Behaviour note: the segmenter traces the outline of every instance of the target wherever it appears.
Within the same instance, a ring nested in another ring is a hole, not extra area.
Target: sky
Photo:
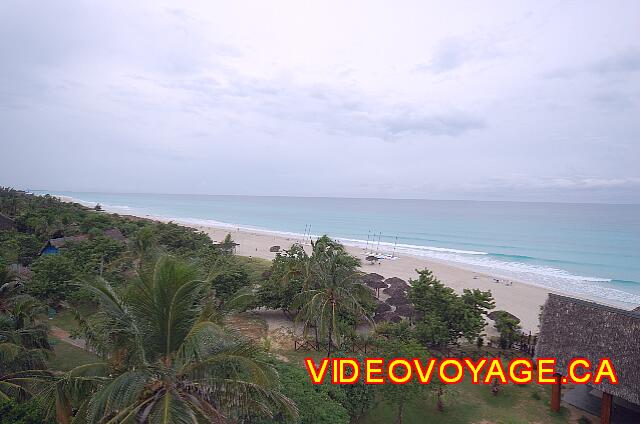
[[[636,1],[307,1],[75,1],[59,0],[54,2],[7,0],[0,2],[0,185],[29,189],[124,192],[502,200],[640,203],[640,2]]]

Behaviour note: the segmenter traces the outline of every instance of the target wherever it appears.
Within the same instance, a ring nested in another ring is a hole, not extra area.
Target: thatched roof
[[[371,280],[365,282],[366,285],[374,289],[387,288],[388,286],[384,281],[380,280]]]
[[[375,314],[381,314],[387,312],[391,310],[391,306],[388,304],[383,302],[379,302],[377,305],[375,312]]]
[[[575,357],[587,357],[595,366],[601,358],[610,358],[620,381],[617,385],[611,385],[606,379],[599,385],[590,385],[594,388],[640,405],[640,368],[637,363],[640,358],[640,313],[624,310],[550,293],[541,318],[541,329],[536,348],[536,356],[541,357],[557,357],[556,370],[567,369],[570,360]]]
[[[400,287],[391,286],[389,287],[384,289],[383,292],[384,293],[390,296],[394,296],[401,295],[403,296],[406,295],[406,291],[404,288]]]
[[[126,238],[118,228],[112,228],[104,231],[104,235],[112,240],[124,242],[127,240]]]
[[[407,289],[411,286],[405,281],[397,277],[392,277],[387,279],[384,281],[392,287],[401,287]]]
[[[390,322],[400,322],[402,319],[399,315],[393,312],[384,312],[386,313],[379,314],[374,317],[374,322],[378,323],[387,321]]]
[[[408,317],[410,317],[414,315],[415,309],[413,305],[409,304],[405,304],[401,305],[397,305],[394,312],[401,316]]]
[[[404,305],[409,304],[411,303],[409,299],[406,296],[402,295],[395,295],[388,298],[384,301],[390,305],[398,306],[396,305]]]
[[[15,226],[15,221],[9,217],[0,213],[0,229],[7,229],[14,228]]]
[[[362,276],[362,281],[366,283],[370,281],[380,281],[384,280],[384,277],[382,275],[375,273],[369,273]]]
[[[61,247],[65,244],[71,242],[77,242],[84,241],[89,239],[89,236],[86,234],[81,234],[83,235],[65,237],[53,238],[49,240],[49,243],[53,246],[57,248]]]

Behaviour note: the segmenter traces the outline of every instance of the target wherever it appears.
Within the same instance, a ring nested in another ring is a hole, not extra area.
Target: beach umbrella
[[[376,295],[379,299],[379,291],[382,287],[383,289],[387,288],[387,284],[384,281],[380,280],[370,280],[365,283],[366,285],[375,290]]]
[[[404,288],[391,286],[384,289],[383,288],[383,293],[384,293],[390,296],[401,295],[406,295],[406,291]]]
[[[394,312],[401,316],[408,317],[412,317],[415,311],[415,307],[411,304],[402,304],[395,307],[395,311]]]
[[[365,283],[372,281],[383,281],[384,279],[385,278],[381,275],[376,273],[369,273],[362,276],[362,281]]]
[[[400,322],[402,319],[399,315],[393,312],[389,311],[375,316],[373,319],[375,323],[386,322]]]
[[[411,303],[409,299],[406,296],[402,295],[396,295],[389,297],[385,302],[390,305],[395,306],[410,304]]]
[[[395,288],[395,287],[407,289],[411,287],[410,286],[406,281],[401,279],[397,277],[392,277],[385,280],[386,283]]]
[[[383,302],[379,302],[377,305],[375,312],[376,315],[382,314],[390,311],[391,310],[391,306],[388,304]]]

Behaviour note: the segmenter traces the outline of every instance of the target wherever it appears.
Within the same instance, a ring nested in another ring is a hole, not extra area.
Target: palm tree
[[[13,281],[0,286],[0,399],[16,398],[23,400],[31,396],[31,385],[33,376],[42,372],[51,350],[48,340],[48,326],[36,319],[44,312],[44,306],[32,297],[20,293],[21,286]]]
[[[327,249],[318,247],[317,242],[310,260],[313,278],[310,285],[305,288],[296,298],[293,305],[301,308],[295,320],[303,322],[305,336],[311,327],[317,328],[322,336],[326,336],[328,344],[328,356],[330,356],[334,339],[340,345],[340,335],[339,318],[341,314],[353,314],[357,318],[363,318],[371,322],[361,303],[370,294],[369,290],[360,283],[354,264],[354,258],[348,255],[341,249],[331,248]]]
[[[297,416],[295,404],[277,391],[277,376],[260,349],[212,321],[213,314],[208,294],[209,284],[199,278],[197,270],[190,264],[165,256],[158,259],[152,267],[142,267],[139,281],[122,297],[101,279],[85,285],[97,296],[100,310],[85,321],[87,343],[106,358],[104,362],[84,365],[54,379],[39,395],[50,417],[55,414],[59,422],[71,422],[73,407],[78,410],[73,422],[112,423],[134,422],[145,423],[197,423],[226,422],[259,413],[269,415],[274,411],[281,411],[290,416]]]

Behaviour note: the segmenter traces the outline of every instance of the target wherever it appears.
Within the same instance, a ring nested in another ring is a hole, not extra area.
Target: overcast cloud
[[[640,1],[595,2],[571,1],[491,2],[286,1],[118,2],[4,0],[0,4],[0,184],[29,189],[186,193],[490,199],[615,202],[640,202]]]

